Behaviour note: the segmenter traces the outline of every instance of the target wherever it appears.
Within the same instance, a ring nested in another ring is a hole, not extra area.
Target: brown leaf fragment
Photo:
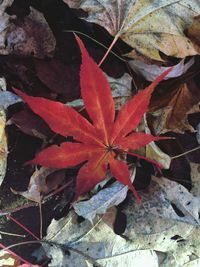
[[[12,192],[16,194],[18,194],[30,200],[40,203],[42,199],[42,195],[43,193],[47,193],[50,191],[51,191],[48,187],[46,183],[46,179],[48,175],[49,175],[55,171],[54,169],[46,168],[41,168],[40,170],[36,170],[31,177],[30,182],[28,188],[28,190],[23,192],[16,191],[12,189]]]
[[[42,13],[31,7],[31,13],[21,21],[16,20],[16,24],[14,20],[10,27],[12,26],[12,30],[10,30],[5,39],[6,44],[3,51],[0,50],[1,54],[12,54],[26,56],[33,56],[37,58],[42,58],[46,56],[53,56],[54,50],[55,50],[56,42],[52,32],[47,23]]]
[[[194,44],[195,49],[200,53],[200,15],[195,17],[193,22],[191,26],[186,30],[186,33],[187,35]]]
[[[37,74],[38,78],[52,91],[56,93],[64,95],[67,99],[67,101],[71,101],[79,97],[80,95],[79,74],[79,65],[67,65],[63,64],[60,60],[56,59],[52,59],[47,61],[40,60],[36,60],[34,61]]]
[[[38,116],[32,112],[28,110],[23,110],[13,115],[9,121],[8,120],[7,125],[14,124],[23,132],[29,135],[45,140],[55,135],[44,121]]]
[[[195,113],[200,111],[199,107],[200,99],[200,93],[198,89],[194,83],[191,81],[180,85],[180,87],[175,89],[176,90],[171,90],[165,93],[161,96],[156,96],[152,99],[149,110],[153,116],[153,127],[156,133],[157,134],[163,133],[171,131],[178,133],[184,133],[187,129],[187,131],[194,132],[194,128],[190,125],[187,118],[189,114]]]

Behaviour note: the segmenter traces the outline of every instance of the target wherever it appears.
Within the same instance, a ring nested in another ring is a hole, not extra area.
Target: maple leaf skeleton
[[[61,103],[40,97],[32,97],[16,89],[13,90],[23,99],[36,114],[43,118],[53,131],[63,136],[72,136],[78,142],[63,142],[60,146],[56,145],[52,145],[38,153],[33,160],[29,161],[33,164],[38,164],[46,167],[61,168],[73,167],[81,163],[86,162],[80,169],[77,176],[76,185],[76,199],[81,195],[87,192],[104,179],[109,167],[112,174],[117,180],[130,188],[138,201],[141,201],[131,181],[128,166],[126,162],[117,158],[118,153],[124,152],[149,161],[155,164],[160,165],[149,159],[130,152],[144,146],[153,141],[164,139],[167,137],[158,137],[140,132],[133,132],[138,125],[147,109],[152,93],[155,87],[169,72],[170,68],[162,74],[145,89],[140,92],[124,105],[115,118],[115,107],[110,86],[103,72],[89,55],[81,40],[76,36],[82,55],[82,62],[80,70],[80,77],[81,93],[85,108],[92,122],[91,123],[72,108]]]

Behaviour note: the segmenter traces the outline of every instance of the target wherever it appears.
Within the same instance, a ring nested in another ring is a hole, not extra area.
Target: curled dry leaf
[[[16,191],[12,189],[13,193],[21,195],[26,198],[32,201],[34,201],[38,203],[40,203],[44,194],[46,194],[54,189],[55,188],[49,188],[46,181],[47,176],[56,171],[54,169],[46,168],[41,168],[40,170],[36,170],[31,177],[28,188],[28,190],[23,192],[17,191]]]
[[[197,51],[200,53],[200,15],[196,17],[195,17],[193,21],[192,25],[191,25],[187,28],[186,33],[190,39],[193,43],[196,50]]]
[[[137,73],[139,73],[143,76],[144,76],[146,80],[151,81],[152,81],[159,75],[169,67],[161,67],[154,64],[147,64],[141,61],[137,60],[131,60],[133,61],[129,61],[129,64],[133,70]],[[182,60],[177,64],[173,66],[173,70],[163,79],[166,80],[172,78],[178,77],[184,74],[194,63],[194,58],[192,58],[186,63],[185,64],[185,59]]]
[[[167,55],[182,58],[190,55],[194,55],[198,53],[195,49],[190,39],[185,36],[184,31],[193,21],[194,17],[200,14],[200,4],[198,0],[182,0],[178,1],[170,0],[158,0],[154,1],[146,0],[129,0],[125,2],[120,0],[116,0],[112,1],[108,0],[86,0],[82,1],[78,0],[62,0],[73,8],[80,8],[88,13],[88,17],[84,18],[88,21],[96,23],[105,28],[109,33],[117,38],[119,37],[133,48],[132,52],[128,55],[134,59],[139,54],[151,59],[162,61],[159,51]]]
[[[92,124],[82,116],[74,109],[59,102],[53,101],[40,97],[32,97],[16,89],[15,91],[29,106],[35,113],[43,118],[52,130],[64,136],[71,135],[77,142],[64,142],[59,146],[53,145],[39,152],[36,156],[30,163],[35,164],[39,164],[46,167],[61,168],[73,167],[83,162],[88,161],[80,169],[77,176],[75,199],[92,189],[98,183],[105,179],[108,168],[116,179],[131,189],[137,200],[141,201],[134,188],[131,181],[127,163],[123,160],[123,154],[130,154],[148,161],[155,164],[161,168],[160,164],[150,159],[134,154],[129,150],[135,150],[146,145],[152,141],[158,141],[166,138],[143,133],[133,132],[135,130],[147,109],[150,99],[155,87],[171,70],[170,68],[158,77],[146,88],[140,92],[126,103],[121,109],[115,118],[115,109],[114,102],[108,81],[99,67],[89,55],[82,42],[77,36],[76,38],[82,52],[82,63],[80,73],[81,94],[85,105],[85,108],[92,122]]]
[[[155,133],[159,134],[171,131],[178,133],[183,133],[187,130],[191,132],[195,132],[193,128],[189,123],[187,118],[189,113],[190,114],[200,111],[199,107],[200,99],[200,94],[198,86],[191,80],[186,83],[182,84],[177,88],[173,90],[167,90],[161,95],[153,97],[150,104],[149,111],[153,114],[152,123]]]

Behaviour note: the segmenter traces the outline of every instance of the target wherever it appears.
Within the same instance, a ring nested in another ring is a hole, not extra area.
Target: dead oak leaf
[[[115,119],[115,106],[110,86],[105,76],[99,67],[89,55],[81,40],[77,36],[77,40],[81,50],[82,56],[82,63],[80,73],[81,94],[84,102],[85,108],[93,124],[92,124],[82,116],[74,109],[59,102],[53,101],[40,97],[32,97],[27,95],[16,89],[15,91],[29,106],[36,114],[42,117],[53,131],[64,136],[73,136],[77,142],[64,142],[59,146],[53,145],[45,149],[38,153],[31,163],[53,168],[63,168],[72,167],[87,161],[80,169],[77,177],[76,190],[76,198],[82,194],[87,192],[91,189],[98,183],[105,179],[108,165],[112,174],[117,180],[130,188],[139,202],[140,200],[132,184],[127,163],[123,161],[123,154],[126,153],[148,160],[158,165],[156,162],[138,155],[133,154],[128,150],[135,150],[146,145],[151,142],[167,138],[165,137],[158,137],[143,133],[133,132],[135,130],[147,109],[150,99],[155,87],[169,72],[171,68],[163,73],[145,89],[136,95],[123,106]]]
[[[171,131],[178,133],[183,133],[187,130],[194,133],[194,128],[190,125],[187,118],[189,114],[194,113],[200,111],[199,107],[200,101],[200,93],[198,89],[194,83],[191,80],[190,82],[182,84],[176,89],[166,93],[161,96],[159,95],[152,98],[150,105],[149,110],[153,115],[153,128],[157,134],[163,133]]]
[[[200,14],[200,2],[197,0],[182,0],[178,1],[170,0],[157,0],[153,1],[147,0],[127,0],[129,1],[115,0],[112,1],[108,0],[62,0],[72,8],[80,8],[88,13],[88,17],[84,18],[88,21],[98,24],[103,27],[113,36],[120,37],[125,42],[133,48],[133,49],[129,56],[133,58],[137,58],[138,54],[154,60],[163,61],[159,53],[160,51],[167,55],[182,58],[186,57],[186,56],[198,54],[189,38],[185,36],[184,31],[192,22],[194,17]]]

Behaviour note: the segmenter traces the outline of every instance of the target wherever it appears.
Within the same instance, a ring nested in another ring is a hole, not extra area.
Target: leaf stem
[[[118,33],[114,38],[108,49],[103,57],[98,65],[100,67],[105,60],[108,55],[117,41],[120,35]]]
[[[99,45],[107,50],[110,48],[104,45],[104,44],[100,42],[88,35],[79,31],[73,30],[68,30],[63,32],[75,33],[79,34],[85,37],[86,37]],[[119,56],[119,55],[112,51],[109,52],[112,54],[120,60],[127,63],[128,61],[125,59]]]
[[[171,159],[175,159],[183,156],[195,151],[199,149],[200,149],[200,146],[197,147],[192,149],[177,155],[171,157]]]

